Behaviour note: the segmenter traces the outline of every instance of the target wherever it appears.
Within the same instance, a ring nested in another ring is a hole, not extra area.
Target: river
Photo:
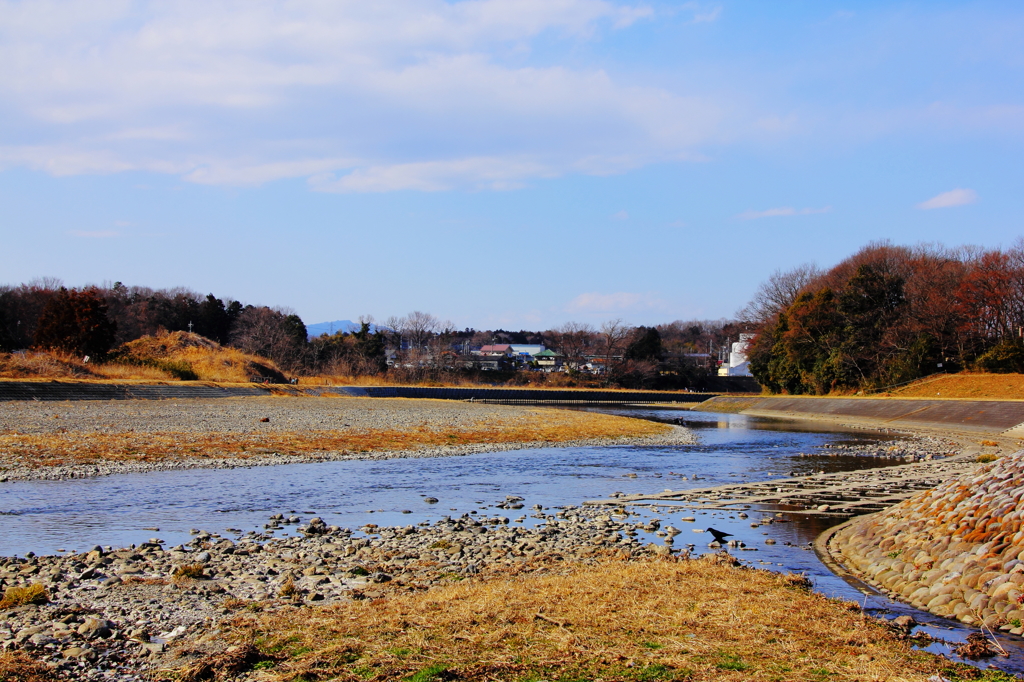
[[[834,472],[892,465],[889,460],[857,456],[832,456],[818,447],[829,443],[876,440],[886,436],[858,432],[810,430],[793,422],[650,407],[636,408],[603,408],[599,411],[673,422],[680,419],[700,435],[700,444],[651,447],[625,446],[534,449],[443,458],[340,461],[267,467],[170,471],[59,481],[11,481],[0,485],[0,555],[49,554],[100,546],[120,547],[158,537],[171,546],[188,541],[193,527],[230,536],[262,529],[271,514],[323,517],[327,523],[355,529],[369,522],[382,526],[432,521],[446,515],[501,513],[527,526],[538,521],[525,513],[536,503],[552,509],[622,492],[627,494],[765,480],[818,471]],[[683,530],[676,540],[677,549],[694,542],[697,552],[705,551],[710,534],[690,531],[711,526],[733,534],[748,547],[733,553],[751,566],[805,573],[821,593],[858,602],[874,613],[908,613],[924,623],[930,635],[960,642],[972,630],[888,600],[862,584],[850,583],[828,571],[809,547],[815,536],[839,520],[816,515],[788,514],[779,523],[751,528],[750,523],[763,515],[753,508],[745,520],[735,512],[694,512],[678,506],[635,507],[643,518],[658,518]],[[1016,638],[1002,638],[1012,658],[991,660],[1002,669],[1024,673],[1024,650]],[[524,497],[526,507],[516,513],[493,508],[509,494]],[[952,657],[947,647],[937,643],[928,649]],[[695,516],[696,524],[681,521],[685,516]]]

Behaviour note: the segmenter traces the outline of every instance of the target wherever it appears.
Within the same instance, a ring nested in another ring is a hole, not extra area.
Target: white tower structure
[[[747,354],[751,341],[756,335],[747,333],[748,334],[740,334],[738,341],[732,344],[728,365],[721,368],[719,374],[725,376],[752,376],[749,367],[749,362]]]

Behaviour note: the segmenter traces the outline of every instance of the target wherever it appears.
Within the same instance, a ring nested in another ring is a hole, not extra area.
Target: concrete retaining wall
[[[268,389],[258,387],[225,387],[185,384],[156,385],[100,384],[60,382],[34,382],[0,381],[0,401],[33,400],[44,401],[157,399],[244,397],[271,395]]]
[[[705,401],[714,395],[677,392],[616,391],[495,388],[438,387],[333,387],[313,390],[323,393],[334,393],[360,397],[382,398],[387,397],[490,401],[495,402],[558,403],[568,404],[607,403],[611,404],[664,403],[693,403]]]
[[[405,387],[319,387],[311,388],[281,385],[274,390],[300,395],[317,395],[330,394],[380,398],[424,398],[458,400],[474,400],[511,403],[607,404],[640,403],[692,403],[707,400],[712,395],[689,393],[645,392],[484,388]],[[137,384],[97,384],[81,382],[34,382],[0,381],[0,401],[27,400],[55,401],[78,400],[178,399],[195,398],[250,397],[271,395],[270,388],[259,386],[222,387],[193,384],[141,385]]]
[[[841,420],[847,423],[859,423],[896,428],[917,428],[951,430],[967,433],[1016,435],[1015,427],[1024,428],[1024,401],[923,400],[854,398],[774,397],[748,398],[719,396],[701,405],[698,409],[706,411],[737,412],[758,416],[809,419]]]

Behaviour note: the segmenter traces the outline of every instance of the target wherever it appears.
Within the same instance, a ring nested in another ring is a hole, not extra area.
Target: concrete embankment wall
[[[787,397],[741,397],[717,396],[694,409],[705,411],[736,412],[757,416],[819,420],[884,427],[915,429],[932,429],[982,435],[1024,436],[1024,401],[917,400],[899,399]]]
[[[892,597],[937,615],[1024,635],[1024,451],[1019,451],[912,497],[878,513],[854,519],[817,543],[838,565]],[[974,438],[985,436],[1003,441],[1024,436],[1024,401],[921,400],[862,398],[728,397],[720,395],[695,409],[782,418],[820,420],[836,423],[910,430],[935,430]]]
[[[854,520],[839,530],[827,541],[827,550],[836,561],[891,596],[938,615],[1024,635],[1024,531],[1021,526],[1024,513],[1024,450],[911,498],[884,511]]]
[[[299,395],[318,395],[329,394],[381,398],[425,398],[459,400],[480,400],[498,402],[579,404],[602,403],[616,404],[631,403],[691,403],[703,401],[713,396],[705,394],[667,392],[560,390],[490,388],[402,387],[308,387],[285,385],[273,389]],[[0,401],[25,400],[53,401],[86,400],[174,399],[271,396],[271,388],[262,386],[238,386],[224,387],[195,384],[99,384],[80,382],[52,382],[0,381]]]
[[[159,399],[194,398],[250,397],[271,395],[268,389],[254,386],[224,387],[186,384],[150,385],[124,384],[96,384],[80,382],[34,382],[0,381],[0,401],[32,400],[43,401]]]
[[[452,387],[411,387],[336,387],[313,389],[325,393],[341,393],[357,397],[389,397],[510,402],[581,404],[591,403],[644,404],[667,403],[697,403],[711,398],[714,394],[705,394],[677,392],[574,390],[542,389]]]

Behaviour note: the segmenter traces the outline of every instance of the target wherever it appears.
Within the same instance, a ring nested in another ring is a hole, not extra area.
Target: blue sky
[[[872,240],[1008,247],[1024,233],[1024,4],[1009,2],[739,2],[623,3],[600,0],[351,1],[0,2],[0,284],[57,276],[70,286],[117,281],[158,287],[182,286],[252,303],[292,307],[308,323],[372,314],[380,319],[422,309],[461,327],[548,328],[570,320],[643,324],[731,316],[771,272],[809,262],[828,267]]]

